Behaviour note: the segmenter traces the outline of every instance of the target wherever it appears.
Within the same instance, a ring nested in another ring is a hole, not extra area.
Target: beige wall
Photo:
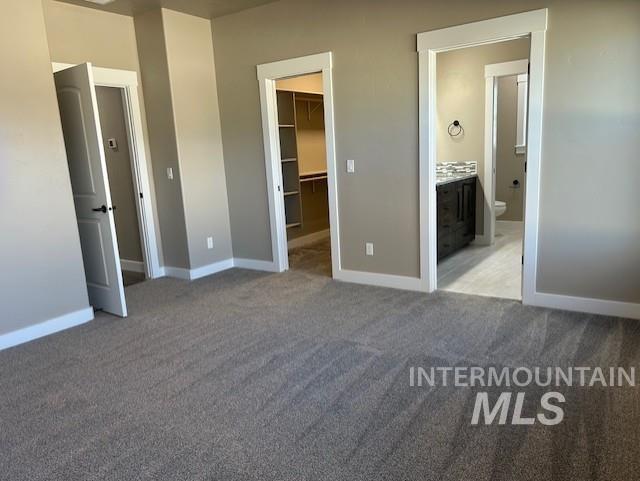
[[[256,64],[327,51],[334,52],[334,91],[342,258],[343,268],[417,277],[419,270],[418,199],[418,85],[416,33],[542,7],[549,7],[545,90],[538,282],[539,291],[627,301],[640,301],[640,222],[638,193],[640,136],[636,135],[640,126],[640,35],[640,2],[619,0],[607,2],[554,0],[462,1],[453,6],[447,2],[400,0],[395,2],[285,0],[213,20],[218,83],[235,255],[270,260],[271,250]],[[346,158],[356,159],[356,174],[347,176],[343,167]],[[374,241],[376,256],[365,257],[364,241]]]
[[[510,76],[497,79],[498,86],[496,130],[496,199],[506,202],[507,210],[498,220],[523,221],[524,173],[525,154],[516,154],[515,150],[517,129],[518,97],[517,76]],[[519,188],[514,188],[513,181],[519,181]]]
[[[233,257],[232,250],[228,203],[219,114],[211,25],[210,21],[169,10],[162,9],[176,135],[189,248],[190,266],[194,268]],[[207,249],[206,239],[213,235],[213,249]]]
[[[0,277],[0,335],[89,307],[80,245],[58,108],[50,62],[43,14],[40,0],[5,2],[0,20],[0,61],[4,67],[0,80],[0,162],[3,174],[0,180],[0,224],[2,228],[0,247],[2,270]]]
[[[42,0],[44,11],[48,44],[52,61],[73,64],[91,62],[94,66],[134,71],[140,74],[140,69],[134,24],[131,17],[96,10],[51,0]],[[143,138],[148,161],[153,166],[154,160],[150,153],[144,92],[140,84],[138,90],[143,128]],[[150,181],[153,212],[156,226],[161,226],[156,200],[155,183]],[[157,239],[160,249],[160,259],[163,263],[163,242],[166,236],[166,229],[158,234]],[[150,169],[153,173],[156,169]]]
[[[55,62],[78,63],[91,62],[96,66],[129,70],[139,71],[134,25],[131,17],[99,11],[91,8],[77,6],[52,0],[42,0],[45,16],[49,46],[51,57]]]
[[[550,21],[544,111],[542,185],[538,287],[540,291],[616,300],[640,302],[640,160],[640,43],[640,1],[610,1],[606,2],[559,2]]]
[[[133,183],[132,166],[121,89],[110,87],[96,87],[96,94],[107,169],[112,204],[118,208],[114,213],[118,246],[120,259],[142,262],[143,260],[137,210],[137,201]],[[114,149],[108,146],[108,139],[115,139],[118,147]]]
[[[211,25],[208,20],[162,9],[145,13],[135,18],[142,69],[142,78],[147,97],[152,153],[155,159],[157,192],[160,210],[163,214],[163,204],[167,209],[162,227],[172,231],[165,233],[171,245],[165,240],[165,257],[169,266],[193,269],[232,257],[228,204],[218,108]],[[166,168],[173,168],[174,180],[169,180],[166,174]],[[213,237],[213,249],[207,249],[207,237]]]
[[[185,268],[189,268],[189,261],[186,230],[176,141],[164,33],[161,11],[157,9],[135,17],[135,25],[138,50],[140,54],[141,79],[146,95],[145,104],[148,115],[148,124],[150,151],[152,156],[157,205],[163,242],[164,262],[166,266]],[[172,169],[173,180],[168,179],[167,169]]]
[[[484,195],[484,134],[485,112],[485,65],[523,59],[528,59],[530,46],[529,38],[505,42],[445,52],[437,55],[437,158],[438,162],[475,160],[478,164],[479,189],[477,190],[476,229],[479,235],[484,233],[484,203],[488,197]],[[459,120],[464,129],[464,134],[454,137],[448,136],[448,126],[455,119]]]

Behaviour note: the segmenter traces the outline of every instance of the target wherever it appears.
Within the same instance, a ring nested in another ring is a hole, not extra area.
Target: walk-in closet
[[[293,251],[299,248],[309,249],[322,246],[323,242],[329,245],[329,217],[326,152],[322,82],[321,74],[312,74],[289,79],[279,80],[276,85],[277,91],[278,125],[280,144],[284,202],[291,267],[295,269],[295,262],[292,258]],[[327,261],[330,265],[330,253]]]

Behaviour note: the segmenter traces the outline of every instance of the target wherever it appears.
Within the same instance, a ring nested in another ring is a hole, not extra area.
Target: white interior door
[[[127,313],[116,235],[113,208],[110,193],[91,64],[86,63],[63,70],[54,74],[77,219],[89,297],[92,307],[120,316],[125,317]]]

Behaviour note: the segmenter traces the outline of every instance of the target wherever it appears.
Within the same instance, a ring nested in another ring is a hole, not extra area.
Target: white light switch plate
[[[374,254],[374,246],[372,242],[367,242],[366,245],[366,255],[369,256],[373,256]]]
[[[355,163],[354,159],[348,159],[347,162],[347,173],[354,173],[355,171]]]
[[[209,249],[213,249],[213,238],[211,237],[207,237],[207,248]]]
[[[169,180],[173,180],[173,169],[171,168],[167,168],[167,177]]]

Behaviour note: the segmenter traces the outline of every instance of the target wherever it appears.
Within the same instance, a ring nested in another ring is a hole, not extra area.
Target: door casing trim
[[[422,291],[431,292],[437,289],[437,229],[436,186],[436,58],[438,53],[467,47],[501,42],[530,36],[531,47],[530,58],[528,127],[527,136],[527,187],[525,195],[524,250],[522,293],[522,304],[536,304],[536,280],[538,260],[538,237],[542,135],[545,50],[548,10],[545,8],[417,34],[418,67],[419,71],[419,203],[420,235],[420,278]]]

